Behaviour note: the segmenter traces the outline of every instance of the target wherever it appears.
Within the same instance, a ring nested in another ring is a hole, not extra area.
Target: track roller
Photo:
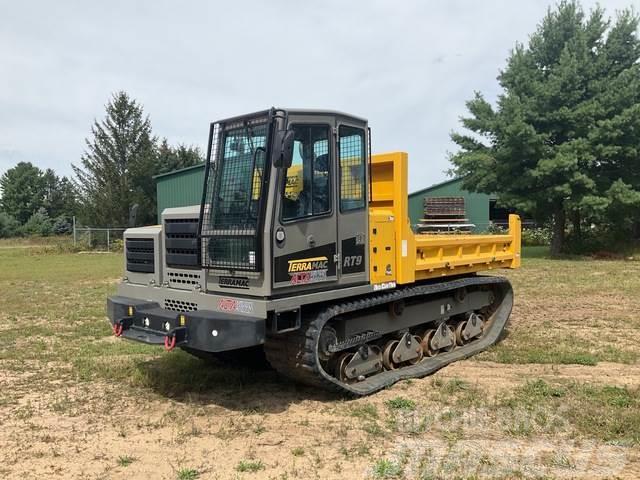
[[[475,313],[470,313],[467,319],[459,322],[456,326],[455,333],[456,345],[461,346],[479,336],[483,333],[484,321],[483,316]]]
[[[464,320],[458,323],[455,329],[455,333],[456,343],[458,346],[462,346],[467,341],[462,337],[462,332],[466,326],[467,322],[468,321]]]
[[[338,378],[343,381],[363,380],[367,376],[381,371],[383,366],[382,353],[379,347],[375,346],[362,345],[355,353],[344,353],[339,356],[334,369]]]
[[[421,346],[423,351],[423,357],[430,357],[434,356],[437,352],[437,350],[433,350],[430,346],[431,345],[431,341],[435,332],[435,329],[426,329],[422,334]]]
[[[391,340],[385,344],[382,354],[383,362],[385,369],[390,370],[394,370],[400,366],[396,364],[393,359],[393,352],[398,345],[399,344],[399,340]]]
[[[448,352],[452,350],[456,347],[456,339],[454,331],[444,322],[436,329],[428,329],[423,333],[421,345],[423,350],[424,356],[431,357],[441,351]]]
[[[347,366],[354,356],[354,353],[342,353],[338,358],[336,363],[335,372],[336,377],[341,381],[346,383],[350,380],[347,374]]]
[[[421,344],[421,338],[406,331],[399,340],[392,340],[387,342],[383,350],[383,365],[389,370],[393,370],[403,365],[414,364],[418,363],[423,357],[423,350]]]
[[[422,340],[419,336],[415,335],[414,334],[413,339],[414,341],[417,346],[416,348],[416,352],[418,356],[414,358],[407,361],[408,365],[414,365],[420,362],[424,358],[424,354],[423,349],[421,344]]]

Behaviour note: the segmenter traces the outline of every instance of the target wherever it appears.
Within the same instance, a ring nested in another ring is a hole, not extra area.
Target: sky
[[[335,109],[369,119],[373,153],[398,150],[409,152],[409,190],[413,191],[447,179],[448,153],[456,150],[448,135],[459,128],[459,118],[465,114],[465,102],[478,90],[493,102],[501,91],[496,79],[516,41],[525,42],[554,1],[542,0],[471,0],[385,1],[381,0],[323,1],[278,0],[264,1],[69,1],[61,2],[0,0],[0,174],[21,161],[29,161],[42,168],[52,168],[60,175],[72,175],[71,163],[78,165],[93,121],[104,118],[104,106],[114,91],[124,90],[142,104],[151,121],[154,134],[168,139],[171,144],[184,143],[205,148],[210,121],[275,107]],[[608,14],[631,5],[640,11],[640,0],[602,0]],[[597,3],[582,1],[587,10]]]

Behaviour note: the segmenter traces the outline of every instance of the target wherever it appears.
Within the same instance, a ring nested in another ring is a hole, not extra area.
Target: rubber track
[[[376,293],[341,303],[325,305],[315,311],[305,312],[306,319],[300,329],[287,334],[268,336],[264,345],[267,358],[271,365],[280,373],[296,381],[312,386],[335,392],[347,393],[353,395],[367,395],[389,386],[402,379],[423,377],[455,361],[470,357],[484,350],[500,340],[508,321],[513,303],[512,287],[506,278],[494,276],[470,276],[444,282],[400,288],[387,292]],[[319,335],[326,322],[339,315],[359,311],[407,298],[442,293],[460,288],[481,285],[497,285],[500,291],[496,299],[498,306],[489,319],[490,330],[478,340],[447,353],[442,353],[424,360],[418,364],[376,374],[360,382],[349,384],[341,382],[323,370],[318,358],[317,351]]]

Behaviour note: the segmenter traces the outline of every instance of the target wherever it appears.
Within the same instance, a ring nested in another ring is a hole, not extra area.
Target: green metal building
[[[444,182],[436,184],[409,194],[409,214],[412,226],[419,223],[424,216],[424,201],[425,197],[462,197],[465,201],[466,215],[470,223],[475,224],[475,230],[482,231],[488,228],[490,220],[494,220],[494,216],[501,216],[499,211],[495,207],[495,198],[486,194],[469,192],[462,188],[462,178],[455,178]]]
[[[203,190],[205,169],[204,164],[200,164],[153,177],[156,182],[157,208],[158,222],[162,212],[165,208],[198,205],[201,203]]]
[[[495,198],[489,195],[469,192],[462,188],[462,179],[456,178],[417,191],[409,194],[409,214],[412,225],[420,223],[420,219],[424,217],[424,197],[464,197],[468,221],[474,224],[477,230],[486,230],[491,220],[501,221],[501,209],[495,209]],[[156,182],[158,221],[162,212],[166,208],[201,204],[205,170],[204,164],[200,164],[153,177]]]

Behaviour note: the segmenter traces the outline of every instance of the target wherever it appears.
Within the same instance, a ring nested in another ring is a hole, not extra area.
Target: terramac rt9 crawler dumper
[[[507,278],[481,275],[477,272],[520,266],[521,232],[519,216],[510,215],[508,233],[496,235],[445,233],[414,234],[409,223],[407,190],[408,156],[402,152],[369,155],[370,133],[365,119],[338,112],[273,109],[212,123],[210,129],[202,205],[164,210],[160,225],[128,229],[125,233],[125,273],[116,295],[108,298],[108,314],[116,336],[174,349],[180,348],[201,358],[221,358],[241,361],[262,352],[277,371],[305,384],[360,395],[369,394],[403,379],[425,376],[450,363],[481,352],[501,338],[513,306],[513,292]]]

